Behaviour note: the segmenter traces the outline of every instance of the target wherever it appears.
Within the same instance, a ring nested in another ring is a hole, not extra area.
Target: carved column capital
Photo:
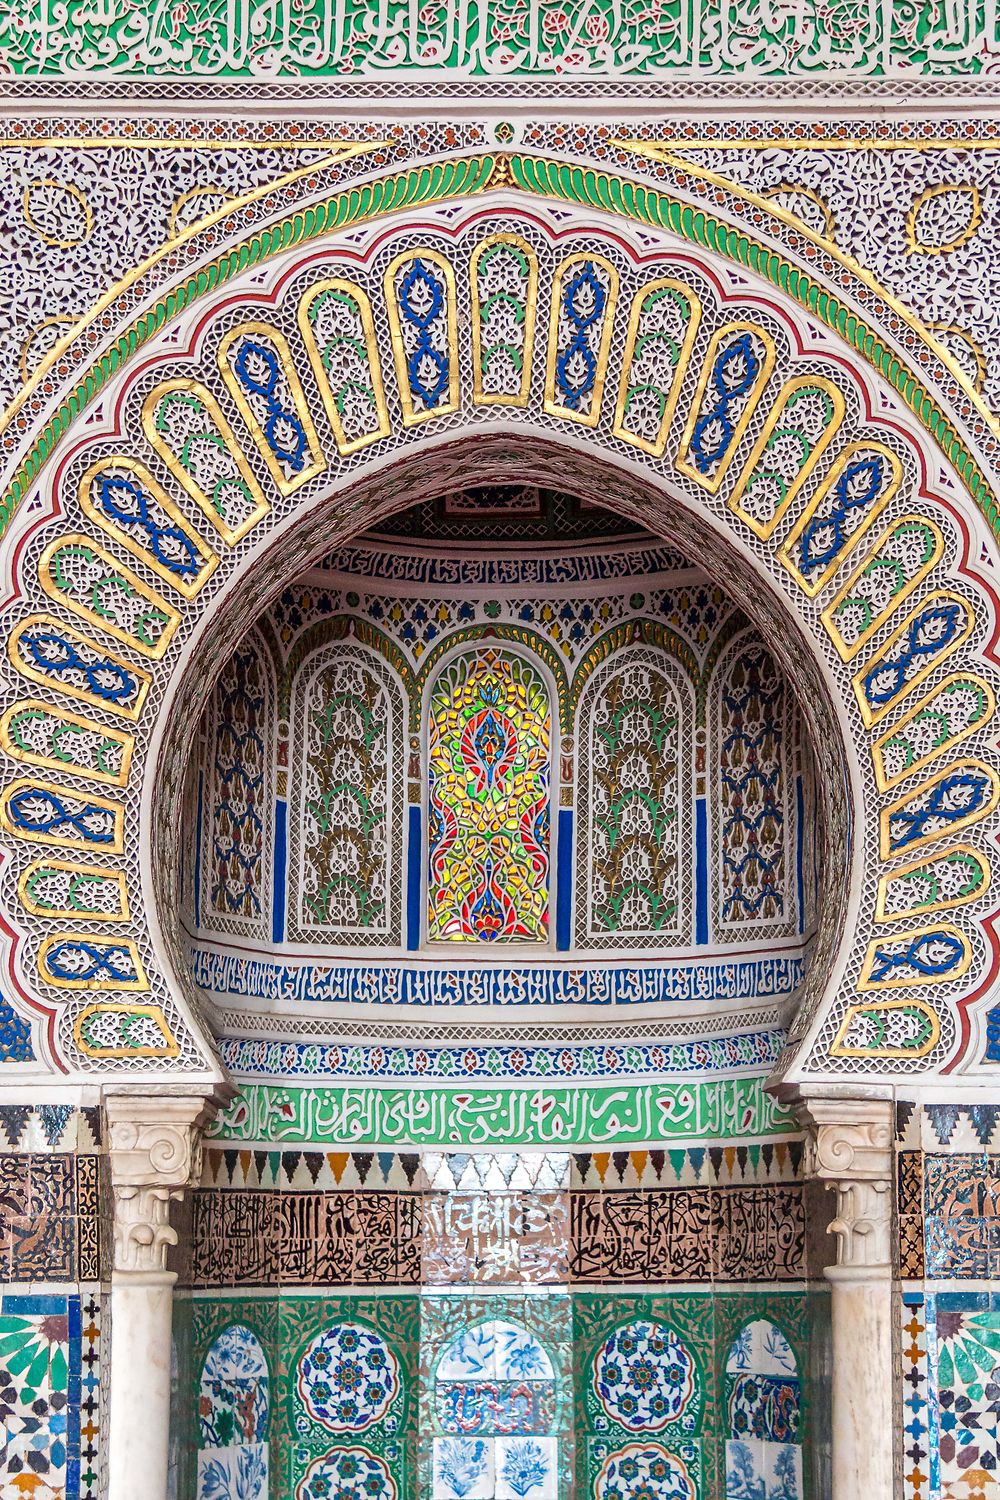
[[[111,1176],[114,1195],[114,1271],[165,1275],[167,1249],[177,1242],[177,1233],[169,1224],[170,1203],[181,1198],[185,1189],[199,1179],[201,1170],[201,1130],[215,1115],[215,1104],[199,1096],[111,1095],[105,1099]]]
[[[799,1102],[797,1112],[808,1133],[804,1164],[806,1176],[819,1180],[837,1195],[836,1213],[828,1228],[838,1241],[837,1266],[845,1271],[888,1270],[891,1264],[891,1242],[894,1112],[891,1100],[813,1098]]]

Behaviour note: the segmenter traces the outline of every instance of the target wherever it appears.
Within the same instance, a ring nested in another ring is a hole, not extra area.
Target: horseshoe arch
[[[308,559],[398,508],[471,480],[558,482],[696,550],[715,573],[738,577],[748,611],[763,625],[806,707],[828,785],[845,788],[826,808],[827,904],[807,986],[778,1075],[785,1079],[976,1070],[988,1046],[984,996],[996,965],[990,861],[999,793],[990,536],[953,460],[912,418],[902,377],[889,383],[785,291],[686,238],[584,205],[559,206],[513,189],[510,167],[478,174],[473,161],[453,194],[415,186],[405,213],[356,212],[352,231],[329,229],[346,194],[317,197],[308,214],[270,225],[269,254],[235,248],[227,277],[192,271],[190,293],[165,292],[137,349],[110,378],[85,375],[62,434],[51,417],[15,479],[16,585],[0,622],[8,646],[0,734],[5,766],[0,813],[14,853],[0,875],[15,1011],[34,1031],[35,1063],[83,1077],[136,1070],[214,1082],[223,1076],[187,977],[169,884],[187,733],[240,629]]]

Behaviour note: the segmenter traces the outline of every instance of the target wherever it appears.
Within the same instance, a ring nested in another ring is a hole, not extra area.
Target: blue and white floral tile
[[[198,1481],[197,1500],[266,1500],[268,1492],[268,1450],[266,1442],[233,1448],[201,1450],[198,1457]]]
[[[748,1323],[740,1330],[729,1351],[726,1366],[726,1374],[754,1373],[762,1375],[795,1376],[797,1372],[795,1356],[783,1332],[773,1323],[765,1319],[757,1319]]]
[[[764,1468],[764,1444],[758,1441],[728,1440],[725,1446],[725,1500],[766,1500],[766,1482]]]
[[[558,1462],[557,1439],[553,1437],[537,1437],[505,1436],[494,1439],[495,1500],[558,1500]]]
[[[494,1459],[493,1444],[491,1439],[450,1436],[435,1438],[433,1454],[433,1500],[494,1500]]]
[[[799,1445],[768,1442],[763,1445],[766,1489],[766,1500],[802,1500],[803,1491],[802,1468],[802,1449]]]
[[[794,1378],[750,1373],[726,1377],[726,1403],[730,1432],[734,1438],[782,1443],[794,1442],[800,1433],[800,1382]]]

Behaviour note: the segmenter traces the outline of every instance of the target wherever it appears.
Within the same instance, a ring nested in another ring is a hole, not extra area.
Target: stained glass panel
[[[429,703],[428,939],[461,942],[542,942],[548,937],[550,814],[550,702],[547,687],[534,666],[513,654],[487,649],[470,652],[447,664],[435,682]]]

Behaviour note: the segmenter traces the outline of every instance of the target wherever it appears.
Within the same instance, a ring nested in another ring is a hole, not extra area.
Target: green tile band
[[[705,1140],[743,1142],[758,1137],[796,1132],[795,1117],[764,1092],[760,1076],[696,1083],[655,1083],[626,1087],[591,1087],[483,1089],[473,1088],[285,1087],[251,1083],[209,1129],[210,1136],[232,1142],[336,1146],[397,1145],[449,1147],[612,1146],[618,1149],[677,1140]]]

